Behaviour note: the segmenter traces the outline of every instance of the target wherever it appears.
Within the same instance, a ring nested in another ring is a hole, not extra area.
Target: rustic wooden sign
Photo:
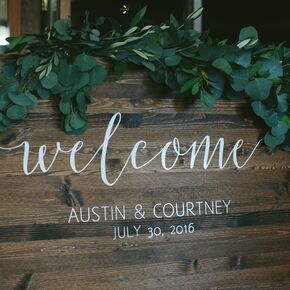
[[[247,103],[220,101],[211,112],[204,112],[197,103],[190,100],[175,100],[163,89],[152,84],[141,71],[129,71],[120,82],[111,79],[94,89],[94,101],[89,110],[89,130],[83,135],[78,137],[65,135],[58,127],[59,117],[52,103],[43,101],[39,107],[30,113],[26,120],[0,136],[0,147],[15,147],[27,140],[30,149],[28,169],[32,170],[38,160],[40,146],[47,145],[45,163],[49,164],[55,156],[58,141],[63,151],[70,149],[81,139],[83,146],[76,154],[76,166],[83,169],[97,152],[99,153],[81,174],[74,173],[70,165],[70,153],[58,154],[51,168],[45,174],[38,168],[30,175],[25,175],[23,169],[23,158],[24,146],[10,150],[0,150],[0,243],[0,289],[9,289],[213,289],[290,289],[290,162],[289,153],[278,151],[272,153],[260,146],[251,154],[264,131],[257,129]],[[210,136],[211,150],[222,136],[225,141],[224,160],[231,153],[238,139],[243,139],[245,144],[236,152],[239,162],[249,159],[247,164],[240,169],[236,169],[231,159],[223,170],[218,167],[218,153],[213,159],[209,167],[204,169],[204,145],[197,155],[194,168],[190,167],[190,154],[176,158],[176,152],[171,145],[166,152],[166,163],[169,168],[175,161],[174,168],[167,170],[163,169],[159,155],[143,168],[136,170],[129,164],[125,166],[134,145],[141,140],[146,141],[146,148],[138,148],[137,163],[143,164],[154,157],[170,141],[177,137],[183,151],[187,151],[195,140],[199,144],[206,136]],[[104,163],[101,162],[102,144],[110,119],[117,112],[123,113],[121,122],[110,140]],[[102,178],[102,166],[106,166],[106,173],[109,180],[116,180],[124,167],[124,172],[113,187],[106,185]]]

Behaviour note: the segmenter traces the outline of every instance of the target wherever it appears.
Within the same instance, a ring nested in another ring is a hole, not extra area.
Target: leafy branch
[[[168,87],[176,97],[185,96],[198,98],[204,110],[210,110],[223,95],[230,100],[248,100],[254,113],[263,120],[268,129],[264,138],[265,144],[271,148],[280,147],[290,152],[290,49],[286,48],[283,43],[263,45],[259,41],[257,31],[252,27],[242,28],[237,43],[229,44],[227,40],[215,41],[210,38],[207,33],[200,33],[191,28],[191,22],[202,14],[202,8],[192,13],[180,24],[172,14],[168,21],[157,26],[153,25],[142,26],[140,23],[146,12],[146,6],[133,17],[128,27],[124,27],[115,20],[102,18],[92,27],[88,21],[87,14],[83,29],[77,30],[73,29],[68,20],[57,20],[51,30],[44,35],[23,35],[18,37],[8,38],[9,44],[8,54],[16,54],[14,60],[7,60],[0,73],[0,131],[4,132],[9,128],[11,121],[24,119],[29,109],[36,107],[38,98],[46,99],[57,98],[62,116],[61,126],[67,134],[82,134],[87,128],[87,107],[92,100],[91,87],[100,84],[106,77],[107,71],[98,59],[105,59],[114,63],[116,79],[121,78],[128,64],[134,64],[145,68],[153,81]],[[104,35],[100,35],[99,26],[105,21],[111,21],[112,30]]]

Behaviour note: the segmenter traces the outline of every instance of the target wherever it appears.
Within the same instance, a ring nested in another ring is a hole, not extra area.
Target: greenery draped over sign
[[[257,31],[252,27],[242,28],[236,44],[228,44],[228,40],[216,41],[212,40],[207,33],[199,33],[192,28],[191,22],[202,14],[202,8],[189,15],[181,25],[172,14],[169,21],[158,26],[141,26],[140,23],[146,12],[146,6],[133,17],[128,28],[122,27],[116,20],[110,19],[98,18],[94,27],[90,26],[87,15],[83,29],[77,30],[73,29],[68,20],[60,20],[54,23],[52,29],[43,35],[24,35],[8,38],[9,45],[8,54],[14,53],[17,57],[13,60],[5,63],[0,74],[0,131],[7,131],[11,121],[25,118],[29,109],[36,107],[38,98],[47,99],[54,97],[59,101],[59,109],[62,114],[62,129],[69,134],[82,134],[87,128],[86,109],[92,98],[90,88],[99,84],[106,78],[107,70],[98,62],[98,58],[110,60],[114,63],[115,76],[119,80],[129,63],[146,68],[152,80],[168,87],[176,97],[185,96],[199,99],[204,110],[210,110],[222,95],[230,100],[248,100],[255,114],[263,119],[268,129],[264,138],[265,145],[273,148],[278,146],[290,152],[290,113],[289,109],[290,97],[290,49],[286,48],[283,43],[279,44],[264,45],[259,42]],[[110,21],[113,29],[103,37],[97,28],[105,21]]]

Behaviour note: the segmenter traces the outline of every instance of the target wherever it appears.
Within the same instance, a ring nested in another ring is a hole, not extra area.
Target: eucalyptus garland
[[[290,152],[290,49],[286,48],[283,43],[277,44],[263,45],[259,42],[257,31],[252,27],[242,28],[236,44],[228,44],[228,40],[216,41],[212,40],[207,33],[200,33],[192,29],[192,21],[201,15],[202,8],[190,14],[182,24],[171,14],[169,21],[158,26],[149,25],[145,26],[140,25],[146,12],[146,6],[133,17],[128,27],[124,27],[112,19],[98,18],[94,25],[90,24],[87,16],[83,28],[79,30],[72,29],[69,20],[57,20],[51,30],[42,35],[24,35],[8,38],[9,46],[7,53],[16,57],[5,63],[0,74],[0,131],[4,132],[9,128],[11,121],[24,119],[29,109],[37,106],[38,99],[57,98],[59,105],[59,109],[62,114],[62,128],[66,133],[79,135],[86,131],[88,125],[86,113],[88,104],[92,101],[91,87],[100,84],[106,77],[107,71],[98,59],[105,59],[114,62],[115,77],[119,80],[129,63],[146,68],[152,80],[168,87],[176,97],[186,96],[199,99],[202,107],[209,111],[222,96],[232,100],[247,100],[255,114],[263,120],[268,129],[264,138],[265,144],[272,148],[279,147]],[[111,21],[112,30],[101,37],[99,30],[104,21]]]

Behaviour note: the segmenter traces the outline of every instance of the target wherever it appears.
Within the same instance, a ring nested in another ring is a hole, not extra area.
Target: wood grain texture
[[[160,160],[156,160],[144,169],[136,171],[129,166],[115,187],[108,187],[102,181],[100,175],[100,157],[81,175],[73,174],[69,167],[69,155],[60,155],[48,174],[37,172],[32,176],[24,176],[21,163],[22,151],[0,153],[0,290],[20,289],[66,289],[114,289],[173,289],[290,289],[290,154],[280,151],[272,152],[260,146],[247,166],[238,171],[230,164],[223,170],[218,170],[216,157],[211,167],[206,171],[202,169],[202,155],[198,157],[195,169],[189,169],[189,157],[181,158],[172,171],[166,172],[160,167]],[[60,141],[64,147],[69,147],[81,139],[86,146],[77,154],[78,165],[84,165],[102,143],[104,132],[112,114],[118,111],[125,114],[121,125],[110,143],[106,164],[109,178],[113,178],[120,172],[135,142],[142,139],[147,141],[147,149],[140,151],[139,161],[144,162],[154,156],[166,142],[178,137],[185,151],[195,140],[201,141],[205,135],[211,135],[212,147],[221,135],[226,139],[225,155],[229,153],[235,141],[242,137],[245,141],[244,148],[238,153],[241,160],[246,159],[256,143],[263,135],[263,124],[253,117],[247,103],[221,100],[211,112],[204,112],[198,103],[191,100],[176,100],[163,88],[153,85],[142,71],[132,69],[118,83],[111,78],[93,90],[94,100],[89,109],[89,129],[84,135],[77,137],[65,135],[58,127],[59,117],[55,103],[41,101],[39,107],[31,112],[24,122],[13,124],[11,130],[0,135],[0,146],[14,146],[26,140],[31,144],[30,167],[36,163],[39,146],[48,145],[47,162],[53,158],[56,142]],[[208,201],[217,200],[231,200],[229,214],[188,216],[157,219],[151,211],[156,203],[180,203],[190,201]],[[76,209],[97,206],[125,204],[128,211],[127,220],[104,220],[104,213],[100,213],[100,222],[76,223],[68,224],[68,216],[73,205]],[[141,224],[140,237],[113,241],[113,228],[127,226],[131,229],[136,224]],[[194,221],[195,229],[194,234],[170,235],[170,225],[185,225]],[[165,237],[148,239],[147,227],[158,226],[164,229]],[[145,220],[136,221],[133,214],[134,206],[141,202],[147,214]],[[174,151],[169,149],[168,162],[174,162]],[[132,117],[138,113],[142,122],[136,125]]]
[[[8,3],[8,19],[9,23],[10,31],[11,36],[17,36],[21,34],[21,0],[9,0]]]
[[[37,0],[22,0],[21,3],[21,33],[24,34],[40,34],[41,32],[41,1]]]

